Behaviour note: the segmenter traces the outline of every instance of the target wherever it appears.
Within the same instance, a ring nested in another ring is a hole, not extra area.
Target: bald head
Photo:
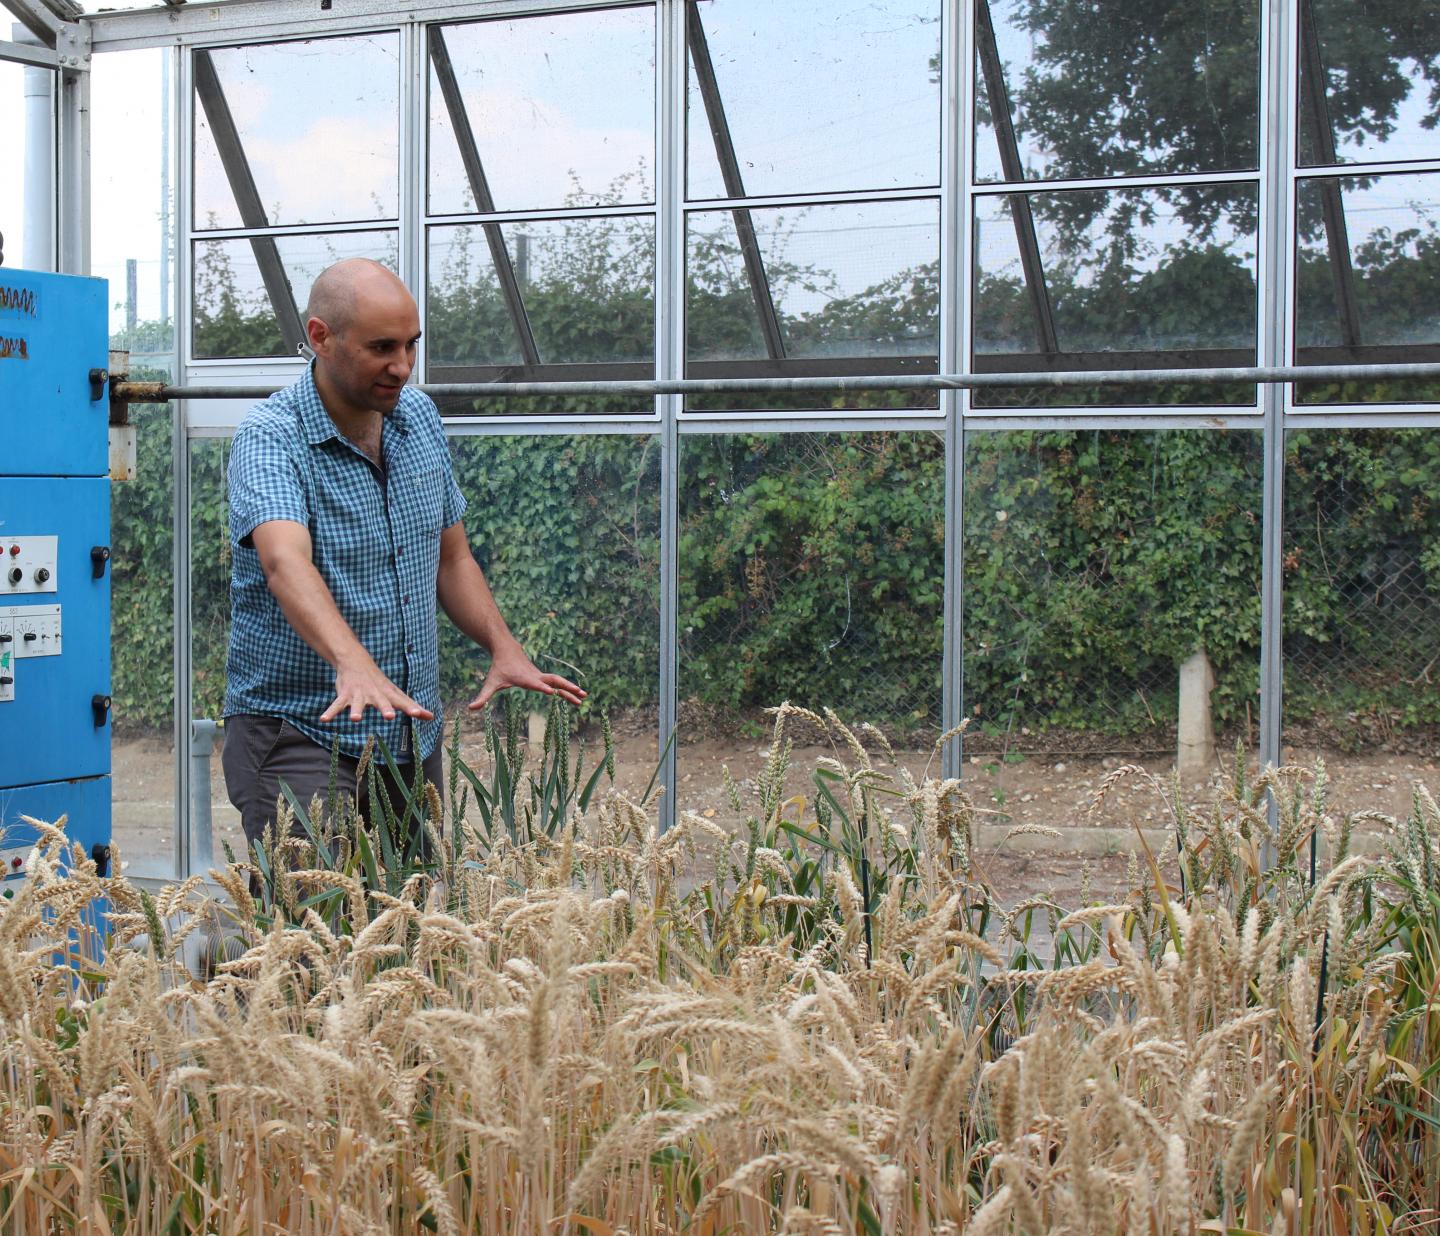
[[[315,383],[332,418],[365,417],[374,412],[386,413],[393,410],[413,369],[420,332],[417,304],[399,278],[385,266],[368,259],[348,259],[330,266],[314,281],[307,308],[306,334],[314,357]]]
[[[382,263],[365,258],[350,258],[333,264],[319,275],[312,286],[306,311],[306,319],[320,319],[331,333],[346,334],[355,326],[358,319],[369,309],[388,310],[407,306],[413,309],[414,301],[404,283]]]

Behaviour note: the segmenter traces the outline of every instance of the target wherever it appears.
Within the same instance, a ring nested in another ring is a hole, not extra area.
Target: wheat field
[[[452,783],[448,812],[429,798],[430,846],[420,859],[393,844],[386,821],[313,822],[308,833],[151,897],[120,878],[101,879],[49,824],[12,899],[0,904],[0,1232],[266,1235],[347,1233],[1337,1233],[1435,1230],[1440,1012],[1436,994],[1440,811],[1423,786],[1381,857],[1349,855],[1350,822],[1326,813],[1323,770],[1274,769],[1248,784],[1241,764],[1226,799],[1197,817],[1163,784],[1153,790],[1170,804],[1181,879],[1168,878],[1138,832],[1129,899],[1112,905],[1002,907],[975,872],[975,808],[958,782],[909,779],[878,732],[784,706],[754,791],[731,786],[737,820],[727,826],[683,811],[676,829],[657,832],[654,794],[635,802],[583,779],[563,726],[532,771],[505,735],[492,735],[493,769]],[[791,724],[820,725],[835,743],[810,796],[783,798]],[[1054,947],[1041,958],[1025,936],[1035,914],[1048,918]],[[95,896],[110,903],[103,957],[93,940]],[[1097,804],[1120,778],[1146,775],[1120,767],[1097,790]],[[1323,860],[1311,879],[1311,837]]]

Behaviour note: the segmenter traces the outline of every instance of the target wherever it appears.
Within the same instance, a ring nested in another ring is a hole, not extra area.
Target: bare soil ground
[[[1151,777],[1168,782],[1174,762],[1152,755],[1132,761],[1138,770],[1120,778],[1097,813],[1088,809],[1102,779],[1128,760],[1119,755],[1083,756],[1031,755],[1007,760],[991,753],[969,756],[962,779],[977,805],[990,812],[977,849],[983,873],[1007,900],[1047,893],[1068,906],[1090,897],[1108,899],[1123,895],[1130,852],[1137,847],[1134,826],[1157,830],[1165,828],[1169,814]],[[174,763],[169,743],[153,738],[131,738],[114,744],[114,836],[132,874],[163,875],[174,871]],[[1440,794],[1439,753],[1376,751],[1354,754],[1331,749],[1299,748],[1284,751],[1285,762],[1310,766],[1323,758],[1329,779],[1329,806],[1336,817],[1364,809],[1405,818],[1417,780]],[[721,770],[727,766],[747,800],[769,752],[769,739],[701,730],[701,735],[679,745],[678,806],[721,822],[737,824]],[[637,721],[617,726],[616,786],[636,798],[648,785],[657,760],[653,728]],[[222,860],[221,839],[242,850],[237,818],[226,798],[218,753],[210,764],[215,859]],[[812,771],[818,758],[837,754],[827,745],[807,741],[793,750],[786,794],[813,797]],[[1220,756],[1210,778],[1184,787],[1187,801],[1201,808],[1221,793],[1231,774],[1231,759]],[[917,779],[940,771],[928,750],[901,750],[896,755]],[[484,765],[483,738],[478,729],[464,737],[463,756],[476,768]],[[1062,836],[1005,836],[1012,828],[1034,825],[1057,829]],[[598,731],[587,737],[590,768],[601,752]]]

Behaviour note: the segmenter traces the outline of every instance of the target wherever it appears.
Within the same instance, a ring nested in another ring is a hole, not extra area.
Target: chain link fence
[[[1213,717],[1223,741],[1249,737],[1258,721],[1261,458],[1258,432],[1165,431],[1003,432],[967,434],[964,552],[964,709],[970,721],[965,750],[976,755],[1173,755],[1176,749],[1180,665],[1203,651],[1214,676]]]
[[[1286,733],[1309,744],[1355,751],[1382,746],[1410,750],[1432,749],[1440,711],[1440,479],[1435,470],[1440,447],[1432,430],[1362,430],[1292,433],[1287,444],[1285,669]]]
[[[689,436],[682,440],[679,609],[681,726],[685,736],[754,731],[765,722],[762,709],[786,699],[814,710],[828,705],[850,721],[870,721],[907,745],[926,746],[938,735],[940,723],[944,561],[944,449],[938,433],[888,433]]]

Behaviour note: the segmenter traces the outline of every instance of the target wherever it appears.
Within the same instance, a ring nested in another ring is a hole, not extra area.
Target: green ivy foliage
[[[1260,618],[1262,457],[1259,433],[1252,431],[1184,431],[988,432],[968,435],[965,499],[965,677],[971,716],[982,725],[1036,724],[1134,733],[1173,709],[1177,666],[1201,648],[1217,673],[1214,707],[1221,722],[1233,720],[1257,691]]]

